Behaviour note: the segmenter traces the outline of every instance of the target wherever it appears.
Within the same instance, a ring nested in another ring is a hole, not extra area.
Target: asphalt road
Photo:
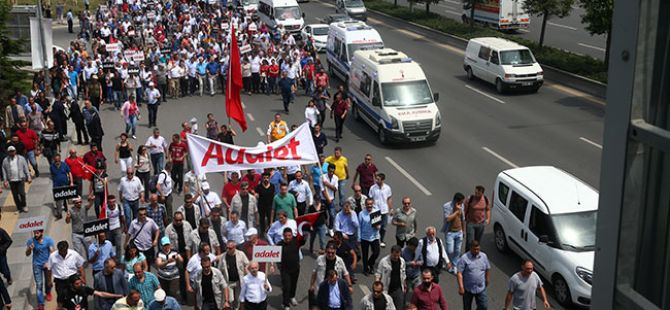
[[[606,39],[605,35],[596,35],[592,36],[585,28],[581,21],[581,16],[585,14],[583,9],[574,3],[572,10],[569,15],[564,18],[559,18],[553,17],[548,20],[545,35],[545,45],[554,47],[589,56],[600,59],[604,59],[605,55]],[[462,5],[463,1],[457,0],[444,0],[431,6],[431,11],[449,18],[460,21],[463,13]],[[531,16],[531,24],[529,28],[518,31],[515,35],[527,39],[535,41],[539,41],[541,28],[542,16]],[[415,6],[416,10],[425,10],[425,4],[419,4]],[[407,0],[397,0],[399,5],[408,6]],[[386,0],[392,3],[393,0]]]
[[[488,196],[496,176],[500,171],[517,166],[540,165],[554,165],[572,173],[597,188],[599,183],[600,147],[603,130],[603,108],[592,100],[575,91],[550,82],[536,94],[497,95],[491,85],[466,79],[462,67],[462,52],[448,45],[434,35],[398,22],[371,15],[369,23],[378,29],[387,46],[402,50],[421,64],[427,75],[434,92],[441,92],[439,106],[443,119],[442,136],[435,145],[383,146],[378,143],[374,132],[364,124],[350,119],[345,123],[344,138],[337,145],[332,140],[326,150],[340,144],[352,167],[361,162],[365,153],[372,154],[379,169],[387,175],[387,183],[393,188],[396,208],[402,196],[410,196],[419,214],[418,221],[421,233],[426,226],[440,226],[441,207],[457,190],[469,195],[478,183],[486,186]],[[166,137],[180,130],[180,123],[194,117],[203,120],[208,112],[214,113],[221,124],[225,121],[224,96],[218,95],[214,97],[190,97],[168,101],[159,108],[158,125]],[[508,278],[519,269],[520,258],[511,254],[500,254],[495,249],[490,226],[485,233],[482,248],[492,262],[491,284],[489,288],[490,308],[502,308]],[[236,138],[236,144],[253,145],[266,138],[257,131],[264,132],[274,113],[282,111],[281,100],[277,96],[243,95],[250,129]],[[106,106],[102,109],[103,123],[106,134],[103,144],[109,157],[116,142],[116,136],[124,130],[120,114]],[[302,265],[297,299],[301,302],[299,309],[306,309],[306,298],[313,258],[307,255]],[[462,309],[455,278],[443,273],[441,282],[451,309]],[[334,8],[319,2],[302,4],[308,23],[333,12]],[[299,96],[291,108],[291,114],[283,116],[291,125],[304,122],[303,111],[308,97]],[[353,297],[356,304],[362,297],[373,278],[360,275]],[[272,294],[270,304],[277,308],[282,298],[278,275],[270,277],[275,289]],[[134,144],[143,143],[150,133],[145,112]],[[66,47],[70,36],[59,28],[54,34],[54,42]],[[109,172],[116,185],[120,173],[118,166],[110,162]],[[215,189],[222,188],[222,177],[218,175],[207,176]],[[327,119],[324,131],[328,136],[334,136],[334,123]],[[394,229],[390,229],[386,239],[388,245],[392,244]],[[562,309],[553,299],[551,304],[557,309]],[[388,246],[381,254],[388,255]]]

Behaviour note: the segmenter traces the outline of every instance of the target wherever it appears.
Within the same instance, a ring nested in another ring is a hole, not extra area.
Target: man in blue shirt
[[[74,66],[70,65],[69,68],[68,72],[69,80],[69,88],[70,94],[75,100],[78,99],[78,95],[77,91],[78,87],[78,80],[79,74],[78,72],[74,70]]]
[[[320,285],[318,291],[317,304],[320,309],[334,309],[349,310],[353,309],[351,292],[346,281],[338,278],[337,270],[328,270],[327,277]]]
[[[219,63],[214,59],[211,59],[209,63],[208,63],[206,67],[207,71],[207,75],[210,92],[210,96],[214,96],[215,92],[215,83],[217,79],[219,73],[220,67]]]
[[[182,310],[179,304],[175,298],[170,296],[167,296],[166,293],[163,289],[159,289],[154,292],[154,301],[149,304],[147,310],[166,310],[168,309],[173,310]]]
[[[43,229],[33,231],[33,237],[27,240],[25,254],[28,256],[33,255],[32,263],[33,273],[37,290],[37,298],[38,308],[45,305],[45,294],[47,302],[52,300],[51,287],[45,285],[47,280],[47,273],[48,271],[45,266],[51,253],[55,250],[55,244],[52,238],[44,235]]]
[[[57,152],[53,157],[53,162],[50,167],[50,171],[52,176],[52,184],[54,189],[57,188],[67,186],[73,186],[73,179],[71,173],[70,168],[65,162],[61,161],[61,156]],[[67,211],[66,199],[54,200],[53,215],[57,218],[62,218],[62,213],[61,206]]]
[[[106,240],[106,232],[99,232],[98,235],[98,243],[93,243],[89,246],[88,251],[89,262],[91,265],[94,278],[96,274],[104,269],[104,262],[109,258],[113,257],[117,257],[117,252],[116,254],[115,248],[109,240]]]
[[[357,240],[356,235],[359,229],[359,222],[357,214],[353,211],[350,203],[346,201],[343,206],[341,211],[337,213],[335,220],[334,230],[342,232],[345,242],[355,249],[356,242]]]
[[[459,287],[458,292],[463,298],[463,309],[471,309],[472,300],[475,299],[477,309],[487,309],[488,303],[488,299],[486,289],[489,283],[490,275],[490,264],[486,254],[480,251],[480,245],[478,241],[472,240],[469,251],[462,255],[458,262],[457,271],[458,285]]]
[[[196,66],[196,71],[198,83],[199,91],[199,95],[202,96],[205,88],[205,80],[207,77],[207,71],[208,63],[204,62],[203,57],[200,57],[197,62],[195,66]]]

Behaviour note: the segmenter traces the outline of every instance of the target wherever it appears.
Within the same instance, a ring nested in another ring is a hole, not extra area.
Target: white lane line
[[[551,22],[547,22],[547,24],[553,26],[561,28],[568,29],[574,31],[578,30],[577,28],[565,25],[555,23]]]
[[[461,14],[462,13],[458,12],[448,9],[446,9],[445,12],[449,14],[460,16]]]
[[[453,4],[460,5],[458,6],[462,5],[462,2],[458,1],[450,0],[445,0],[445,2]]]
[[[520,167],[509,160],[497,153],[493,151],[487,147],[482,147],[482,149],[500,160],[506,164],[514,168],[518,168]]]
[[[370,289],[367,286],[360,284],[358,285],[361,290],[364,294],[366,296],[371,293]]]
[[[490,95],[480,90],[476,89],[476,88],[466,84],[465,87],[484,96],[501,104],[505,104],[505,102],[504,101],[500,99]]]
[[[244,102],[241,102],[242,107],[245,109],[246,109],[246,104],[245,106]]]
[[[531,33],[531,31],[524,29],[517,29],[517,31],[525,33]]]
[[[255,121],[254,117],[253,116],[251,113],[247,113],[247,118],[248,116],[249,120],[253,122],[254,121]]]
[[[265,136],[265,134],[260,127],[256,127],[256,130],[260,136]]]
[[[578,45],[584,47],[593,49],[598,50],[602,52],[604,52],[607,50],[604,48],[587,44],[582,43],[578,43]]]
[[[410,181],[426,195],[431,197],[432,193],[421,184],[409,173],[392,159],[386,155],[385,159],[393,166]]]
[[[595,142],[584,137],[580,137],[579,139],[597,148],[601,149],[603,148],[602,145]]]

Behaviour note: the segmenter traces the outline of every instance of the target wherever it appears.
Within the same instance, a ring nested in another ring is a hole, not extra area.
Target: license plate
[[[411,137],[410,140],[414,142],[423,141],[427,140],[426,139],[426,137]]]
[[[522,82],[521,85],[524,86],[532,86],[533,84],[533,82]]]

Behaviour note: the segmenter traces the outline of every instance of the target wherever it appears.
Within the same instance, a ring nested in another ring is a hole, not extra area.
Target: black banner
[[[171,48],[167,47],[168,48],[163,48],[161,49],[161,53],[165,55],[171,54],[171,50],[172,52]]]
[[[108,219],[101,219],[103,220],[99,220],[88,222],[89,223],[84,223],[84,236],[94,236],[98,234],[100,232],[106,231],[110,228],[109,227]]]
[[[77,189],[76,186],[62,186],[64,187],[59,187],[53,188],[53,197],[54,201],[61,200],[69,199],[73,198],[78,197]]]
[[[113,69],[115,65],[114,62],[103,62],[102,67],[104,69]]]
[[[137,67],[130,67],[128,70],[128,74],[132,74],[137,75],[139,74],[139,68]]]
[[[373,225],[381,224],[382,216],[380,210],[376,210],[369,214],[370,218],[370,222],[372,226]]]

